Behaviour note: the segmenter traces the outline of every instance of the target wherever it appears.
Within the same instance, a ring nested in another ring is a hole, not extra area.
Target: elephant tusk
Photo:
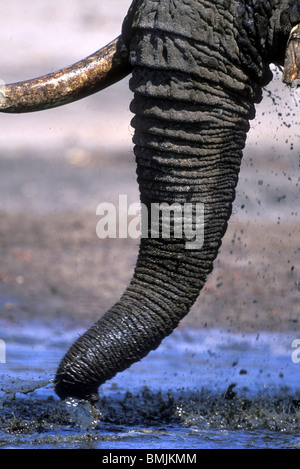
[[[23,113],[48,109],[70,103],[83,98],[99,91],[115,83],[123,78],[130,73],[130,67],[128,59],[128,51],[122,40],[120,36],[98,51],[82,60],[68,67],[41,77],[29,80],[6,85],[4,84],[0,85],[0,112],[13,113]]]
[[[285,58],[282,80],[284,83],[293,87],[296,87],[300,85],[300,23],[292,29],[288,40]]]

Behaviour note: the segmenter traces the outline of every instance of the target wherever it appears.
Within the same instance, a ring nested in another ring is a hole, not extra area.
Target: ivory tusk
[[[300,23],[292,29],[288,40],[285,59],[282,80],[284,83],[293,87],[296,87],[300,85]]]
[[[13,113],[23,113],[48,109],[70,103],[102,90],[120,80],[130,73],[130,67],[128,59],[128,51],[123,42],[120,36],[101,49],[84,59],[68,67],[41,77],[11,84],[0,84],[0,112]]]

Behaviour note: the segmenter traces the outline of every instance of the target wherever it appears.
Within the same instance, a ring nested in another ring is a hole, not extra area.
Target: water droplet
[[[65,401],[66,406],[71,418],[77,424],[75,425],[79,427],[85,431],[95,429],[99,422],[102,416],[100,410],[89,402],[85,400],[81,400],[73,398],[70,398]]]

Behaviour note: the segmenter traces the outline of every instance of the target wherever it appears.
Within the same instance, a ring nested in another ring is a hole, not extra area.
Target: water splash
[[[99,408],[91,404],[90,402],[73,398],[70,398],[65,401],[66,409],[70,417],[70,421],[74,422],[76,426],[80,428],[83,431],[93,431],[97,427],[101,420],[102,414]]]
[[[257,447],[295,448],[300,446],[298,435],[300,430],[300,394],[297,377],[297,365],[292,360],[292,343],[296,336],[264,333],[256,334],[231,334],[216,330],[204,331],[178,330],[163,342],[161,347],[101,387],[99,401],[94,407],[89,402],[72,399],[61,401],[55,396],[52,379],[58,362],[68,345],[62,338],[41,341],[39,332],[32,333],[32,325],[28,329],[28,337],[25,329],[4,338],[9,343],[10,359],[4,364],[0,394],[2,404],[0,422],[0,446],[4,448],[171,448],[234,448]],[[55,337],[51,330],[41,329],[41,333],[48,337]],[[67,341],[73,341],[70,333]]]
[[[2,401],[2,405],[6,400],[11,400],[15,399],[18,393],[24,394],[28,394],[32,393],[36,390],[41,388],[45,388],[49,386],[53,386],[53,379],[39,379],[41,380],[29,379],[25,380],[20,378],[16,378],[11,380],[9,384],[1,385],[0,389],[4,394],[0,399],[0,409]]]

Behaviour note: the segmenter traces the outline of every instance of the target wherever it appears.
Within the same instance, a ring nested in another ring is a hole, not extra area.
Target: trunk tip
[[[55,383],[55,391],[57,395],[61,400],[65,400],[69,398],[73,398],[81,400],[85,400],[93,404],[97,403],[99,400],[98,388],[90,388],[87,386],[78,385],[78,386],[66,383],[63,379],[58,379],[56,376]]]

